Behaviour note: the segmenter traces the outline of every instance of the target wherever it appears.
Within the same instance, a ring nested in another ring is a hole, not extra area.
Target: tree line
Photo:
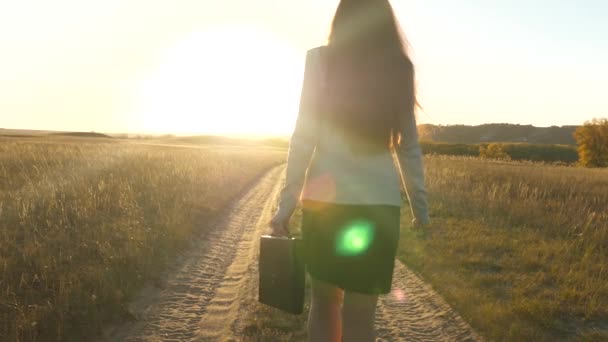
[[[520,142],[507,142],[499,139],[493,140],[498,142],[457,143],[430,141],[429,137],[437,137],[442,134],[440,130],[450,128],[453,140],[474,141],[478,139],[475,135],[468,137],[462,136],[455,138],[458,134],[464,134],[468,131],[477,130],[477,134],[481,131],[488,132],[488,127],[493,127],[495,132],[497,127],[523,127],[528,130],[529,126],[501,124],[474,126],[465,126],[461,125],[451,126],[419,125],[419,132],[421,139],[421,146],[424,154],[434,154],[479,157],[490,159],[513,160],[524,160],[541,162],[560,163],[572,165],[576,164],[587,167],[608,167],[608,118],[588,120],[583,126],[578,126],[569,133],[575,144],[547,144]],[[554,131],[564,132],[564,127],[576,127],[574,126],[565,126],[558,130],[554,129]],[[501,134],[492,134],[492,138],[498,138]]]
[[[514,160],[523,160],[541,162],[569,164],[575,164],[578,160],[577,150],[575,146],[565,145],[530,144],[526,143],[492,143],[470,144],[456,144],[435,142],[421,141],[421,146],[424,154],[432,154],[462,156],[479,157],[489,159]]]

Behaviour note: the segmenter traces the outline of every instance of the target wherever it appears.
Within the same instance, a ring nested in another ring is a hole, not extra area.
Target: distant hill
[[[49,134],[54,133],[53,131],[35,130],[12,129],[10,129],[0,128],[0,136],[9,137],[31,137],[48,135]]]
[[[77,137],[104,138],[114,138],[111,136],[106,134],[94,132],[68,132],[56,131],[36,130],[14,129],[8,129],[0,128],[0,136],[9,137],[20,137],[24,138],[31,137],[59,136]]]
[[[57,133],[53,133],[49,135],[62,136],[78,137],[99,138],[113,138],[110,136],[102,133],[92,132],[61,132]]]
[[[241,138],[220,136],[204,135],[200,136],[164,137],[158,140],[163,143],[178,144],[200,144],[205,145],[209,144],[220,145],[240,145],[263,146],[267,146],[283,148],[288,147],[288,139],[274,138],[259,139]]]
[[[440,125],[422,124],[417,127],[422,141],[457,143],[471,144],[491,142],[522,142],[536,144],[551,144],[576,145],[573,134],[578,126],[565,126],[537,127],[530,125],[506,124],[487,124],[475,126],[461,125],[452,125],[446,126]]]

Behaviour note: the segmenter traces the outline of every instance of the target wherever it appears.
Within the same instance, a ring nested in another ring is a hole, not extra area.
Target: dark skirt
[[[383,205],[346,205],[305,200],[303,208],[302,225],[303,255],[307,270],[312,277],[335,285],[345,290],[369,294],[385,294],[390,292],[394,265],[400,232],[400,210],[399,206]]]

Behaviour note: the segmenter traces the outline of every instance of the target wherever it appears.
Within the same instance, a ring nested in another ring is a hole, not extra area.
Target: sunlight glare
[[[162,54],[157,69],[141,82],[138,97],[137,114],[141,124],[147,131],[182,134],[289,134],[297,111],[305,53],[270,32],[252,27],[237,27],[231,26],[194,32],[182,38]]]

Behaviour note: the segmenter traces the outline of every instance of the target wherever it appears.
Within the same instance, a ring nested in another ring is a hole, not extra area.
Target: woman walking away
[[[390,293],[394,263],[400,231],[400,181],[403,177],[414,219],[414,225],[425,225],[429,223],[421,153],[416,129],[415,114],[416,102],[413,64],[408,56],[389,0],[341,0],[333,21],[328,45],[308,51],[298,119],[290,143],[285,186],[281,192],[278,209],[270,224],[275,236],[286,235],[288,223],[298,201],[302,199],[303,215],[302,220],[303,256],[312,281],[312,294],[308,328],[310,341],[374,341],[373,324],[378,295]],[[399,163],[392,160],[394,150]]]

